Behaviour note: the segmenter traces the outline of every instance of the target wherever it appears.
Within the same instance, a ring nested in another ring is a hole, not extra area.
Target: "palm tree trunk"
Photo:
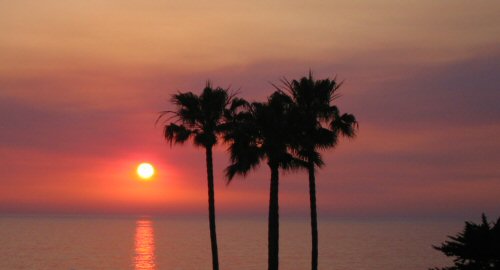
[[[318,236],[317,219],[316,196],[315,178],[314,163],[310,160],[308,166],[309,178],[309,182],[310,204],[311,226],[312,246],[312,257],[311,264],[312,270],[318,270]]]
[[[215,214],[214,183],[213,170],[212,151],[212,147],[206,147],[206,157],[208,188],[209,219],[210,233],[212,256],[212,260],[213,270],[218,270],[219,268],[218,253],[216,231]]]
[[[278,166],[270,165],[271,171],[270,195],[268,225],[268,270],[278,270],[279,260],[279,210],[278,197],[279,179],[279,175]]]

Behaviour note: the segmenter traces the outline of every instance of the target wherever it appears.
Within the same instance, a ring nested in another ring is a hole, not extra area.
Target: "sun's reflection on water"
[[[152,221],[148,219],[141,219],[136,222],[135,245],[135,253],[134,262],[135,270],[156,270],[155,257],[155,252],[154,231]]]

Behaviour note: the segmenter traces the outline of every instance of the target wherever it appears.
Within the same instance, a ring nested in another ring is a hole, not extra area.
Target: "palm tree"
[[[248,110],[233,115],[232,120],[232,125],[226,130],[225,139],[229,144],[229,148],[231,163],[226,169],[226,175],[230,182],[236,174],[245,176],[251,169],[255,169],[262,161],[266,160],[271,172],[268,225],[268,270],[278,270],[279,260],[279,169],[289,169],[298,168],[299,164],[299,160],[295,159],[289,151],[290,132],[288,131],[290,126],[288,116],[291,107],[291,101],[288,96],[278,92],[274,92],[265,103],[253,103],[248,105]]]
[[[286,94],[293,100],[294,108],[291,113],[294,120],[292,128],[295,134],[294,147],[296,155],[305,161],[309,179],[310,208],[311,222],[312,250],[312,257],[311,264],[312,270],[317,270],[318,266],[318,239],[316,194],[315,171],[316,167],[322,167],[324,163],[318,150],[322,150],[335,147],[337,145],[339,136],[344,136],[352,139],[356,134],[357,122],[354,116],[350,114],[341,114],[336,106],[332,105],[332,101],[339,97],[338,90],[341,85],[334,79],[314,80],[311,71],[308,77],[304,77],[299,80],[288,81],[286,78],[282,80],[283,86],[279,87],[275,86],[280,92]]]
[[[206,156],[207,179],[208,185],[209,222],[212,256],[213,270],[219,270],[215,217],[214,186],[212,148],[218,143],[218,136],[223,131],[225,115],[230,115],[232,110],[236,109],[243,100],[236,98],[226,89],[218,87],[214,89],[208,81],[200,96],[190,92],[173,94],[172,101],[177,107],[175,111],[162,111],[157,120],[165,116],[169,116],[166,120],[171,122],[164,125],[164,137],[172,146],[172,142],[182,144],[192,137],[195,146],[201,147],[205,148]]]

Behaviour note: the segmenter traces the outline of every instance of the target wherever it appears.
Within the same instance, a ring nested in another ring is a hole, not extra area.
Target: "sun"
[[[155,171],[154,167],[149,163],[142,163],[138,165],[137,170],[136,170],[139,177],[145,180],[147,180],[151,178],[154,175]]]

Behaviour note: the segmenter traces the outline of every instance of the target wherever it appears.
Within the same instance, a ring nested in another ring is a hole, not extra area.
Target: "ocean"
[[[211,262],[208,221],[205,217],[174,218],[136,217],[71,217],[9,216],[0,218],[0,270],[197,270],[211,269]],[[464,222],[436,220],[369,220],[319,219],[319,268],[325,270],[420,270],[432,267],[450,265],[452,261],[431,247],[445,241],[447,235],[453,235],[462,229]],[[261,218],[217,218],[220,270],[267,270],[267,219]],[[280,218],[280,270],[301,270],[310,268],[310,229],[308,218]]]

